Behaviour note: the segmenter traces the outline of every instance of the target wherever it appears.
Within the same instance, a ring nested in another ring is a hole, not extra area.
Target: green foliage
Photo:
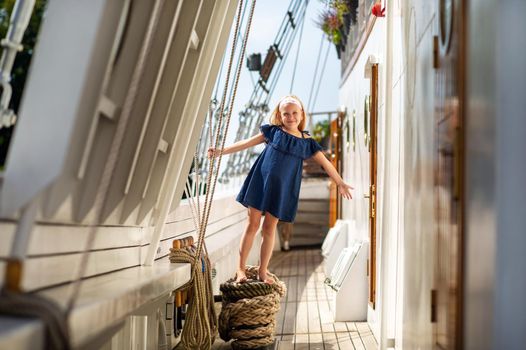
[[[317,24],[327,36],[329,40],[333,43],[337,45],[341,42],[342,38],[340,31],[340,27],[342,26],[342,22],[337,13],[335,9],[330,8],[320,13],[318,19]]]
[[[17,111],[30,62],[32,57],[37,38],[38,33],[45,8],[48,0],[36,0],[31,18],[23,38],[22,44],[24,48],[23,51],[18,53],[12,71],[12,79],[11,83],[13,88],[13,95],[10,107]],[[0,37],[5,38],[9,27],[10,17],[16,0],[0,0]]]
[[[320,0],[321,2],[325,4],[327,8],[334,9],[336,13],[340,20],[342,20],[344,14],[349,12],[349,0]]]
[[[329,136],[330,130],[330,125],[328,120],[324,120],[316,123],[313,128],[312,134],[312,138],[319,143],[325,138]]]
[[[316,23],[328,37],[329,41],[337,45],[341,44],[344,39],[345,39],[342,33],[342,29],[345,24],[344,22],[344,18],[350,11],[351,1],[347,0],[319,0],[326,5],[326,9],[320,13]]]
[[[23,51],[17,54],[11,74],[12,95],[10,107],[17,113],[31,60],[36,42],[38,33],[45,9],[48,0],[36,0],[32,15],[22,41]],[[9,27],[10,19],[16,0],[0,0],[0,39],[6,38]],[[13,127],[0,129],[0,171],[3,169],[11,136],[13,131]]]

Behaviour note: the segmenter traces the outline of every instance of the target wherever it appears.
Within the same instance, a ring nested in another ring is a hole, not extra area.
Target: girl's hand
[[[338,190],[341,195],[345,198],[348,199],[352,199],[351,190],[354,189],[353,187],[343,182],[342,183],[338,185]]]
[[[208,158],[217,157],[221,154],[220,150],[213,147],[210,147],[208,150]]]

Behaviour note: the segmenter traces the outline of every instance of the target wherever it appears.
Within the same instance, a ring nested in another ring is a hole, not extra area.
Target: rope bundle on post
[[[223,298],[222,309],[219,318],[219,330],[220,336],[224,341],[235,340],[232,345],[234,349],[254,349],[272,344],[274,340],[275,319],[280,307],[280,298],[286,294],[286,286],[274,274],[268,273],[269,277],[274,281],[271,285],[257,280],[258,276],[258,267],[249,266],[246,271],[248,281],[243,283],[236,283],[234,277],[220,286]]]
[[[190,281],[179,289],[190,289],[190,296],[183,331],[181,342],[185,349],[206,348],[210,348],[217,333],[217,316],[215,312],[214,305],[211,276],[211,265],[209,260],[207,254],[201,254],[200,258],[196,259],[195,253],[197,248],[193,245],[182,248],[170,248],[170,261],[173,263],[177,262],[192,263],[192,272]],[[196,260],[199,262],[194,264]]]

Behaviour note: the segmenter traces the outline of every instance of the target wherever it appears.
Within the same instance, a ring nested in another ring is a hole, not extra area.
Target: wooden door
[[[369,266],[369,302],[374,310],[376,301],[376,260],[377,256],[376,251],[376,229],[377,197],[376,193],[377,185],[377,130],[378,108],[378,64],[372,64],[371,71],[371,79],[370,96],[364,108],[364,115],[369,115],[369,128],[368,142],[367,146],[370,153],[370,168],[369,173],[370,177],[369,192],[366,196],[369,200],[369,237],[370,241]]]
[[[435,105],[436,129],[435,189],[436,207],[436,255],[435,288],[432,292],[432,321],[436,323],[434,337],[436,349],[462,349],[462,295],[463,217],[464,131],[464,93],[465,71],[465,23],[464,0],[439,0],[439,35],[434,38],[435,57],[434,62],[436,73]]]

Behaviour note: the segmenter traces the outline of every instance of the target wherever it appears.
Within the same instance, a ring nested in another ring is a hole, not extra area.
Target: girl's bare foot
[[[238,269],[236,273],[236,282],[239,283],[246,282],[247,280],[246,274],[244,269]]]
[[[259,274],[259,279],[264,282],[268,284],[273,284],[274,280],[268,276],[266,271],[260,271]]]

